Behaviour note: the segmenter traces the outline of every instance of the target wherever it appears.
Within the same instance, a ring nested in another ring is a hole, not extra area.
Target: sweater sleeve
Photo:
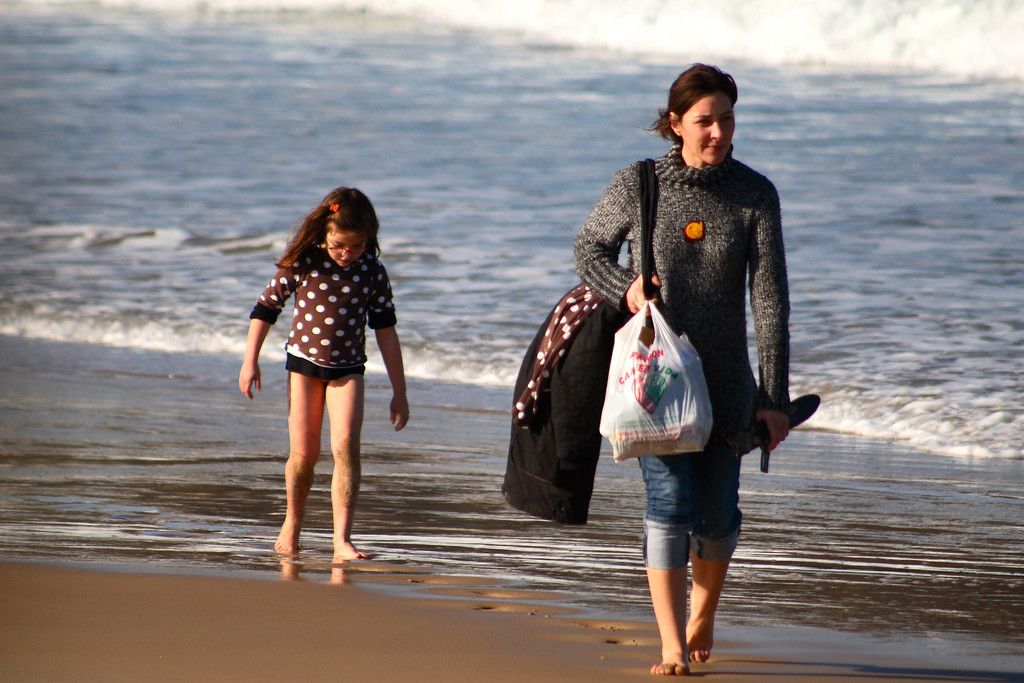
[[[620,308],[624,307],[625,293],[638,275],[619,265],[619,256],[623,242],[627,239],[639,218],[636,173],[635,168],[630,167],[617,173],[601,198],[594,207],[579,233],[574,244],[574,258],[577,271],[582,281],[600,294],[604,300]]]
[[[250,315],[250,319],[261,319],[271,324],[275,323],[287,300],[294,290],[298,287],[302,280],[302,276],[296,268],[279,268],[260,295]]]
[[[376,261],[372,278],[370,300],[368,310],[368,326],[373,330],[396,326],[397,322],[391,286],[386,270],[381,262]]]
[[[780,202],[776,189],[769,183],[765,199],[755,211],[749,266],[749,280],[751,307],[756,331],[759,366],[758,409],[773,409],[786,413],[789,409],[789,364],[790,348],[789,325],[790,301],[782,231]]]

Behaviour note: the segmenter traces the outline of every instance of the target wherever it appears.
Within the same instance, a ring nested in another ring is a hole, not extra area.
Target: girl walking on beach
[[[239,381],[240,392],[251,399],[262,386],[258,357],[267,334],[291,295],[295,295],[293,321],[287,342],[289,454],[285,470],[287,509],[274,549],[281,554],[297,553],[305,505],[320,452],[322,426],[325,406],[329,417],[334,469],[331,485],[334,561],[364,559],[368,556],[353,545],[350,536],[360,484],[360,435],[364,411],[365,326],[372,328],[393,390],[390,406],[390,421],[396,431],[404,428],[409,416],[404,371],[389,278],[379,258],[378,219],[370,200],[356,188],[339,187],[333,190],[302,220],[277,265],[278,269],[253,308]]]

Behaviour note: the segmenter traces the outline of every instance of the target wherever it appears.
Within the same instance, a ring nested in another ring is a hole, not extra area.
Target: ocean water
[[[0,294],[0,334],[177,352],[240,355],[249,309],[296,221],[335,184],[359,185],[374,200],[382,219],[383,257],[394,279],[409,374],[477,385],[510,386],[531,333],[558,296],[576,282],[570,251],[575,233],[615,170],[640,157],[664,153],[663,141],[644,131],[682,65],[711,56],[736,75],[740,88],[735,156],[772,177],[781,192],[792,289],[793,393],[816,392],[825,399],[814,428],[901,442],[958,457],[1022,458],[1024,372],[1024,79],[1020,41],[999,41],[1000,30],[1024,34],[1024,8],[1015,2],[820,3],[788,31],[825,31],[782,54],[729,36],[758,36],[789,15],[771,1],[740,3],[747,13],[696,3],[692,10],[651,2],[631,13],[620,45],[609,27],[624,19],[614,3],[595,4],[578,24],[564,18],[573,3],[537,0],[537,12],[507,13],[485,2],[371,3],[232,1],[193,3],[138,1],[80,3],[53,1],[0,3],[0,248],[8,264]],[[675,49],[665,34],[673,26],[705,26],[721,49]],[[999,69],[952,39],[995,24],[995,34],[969,41],[999,62]],[[267,343],[268,357],[282,357],[283,324]],[[615,50],[636,43],[650,48],[641,54]],[[851,39],[872,49],[841,48]]]
[[[283,514],[283,463],[287,445],[283,368],[267,369],[265,389],[253,403],[235,394],[237,359],[14,338],[0,337],[0,525],[0,553],[7,561],[68,563],[107,569],[296,579],[322,583],[331,579],[330,465],[320,466],[310,495],[299,556],[282,562],[271,550]],[[1024,461],[986,457],[963,461],[882,442],[798,429],[773,456],[771,475],[757,473],[756,457],[745,462],[740,492],[745,523],[717,620],[721,642],[730,643],[746,631],[756,642],[791,627],[823,629],[873,641],[872,653],[891,649],[927,657],[913,677],[946,681],[936,658],[959,658],[973,669],[995,671],[977,680],[1017,681],[1024,672],[1024,526]],[[368,374],[362,486],[353,539],[373,559],[340,569],[354,582],[369,586],[379,579],[433,595],[431,577],[470,587],[468,595],[491,604],[526,590],[541,604],[571,610],[572,617],[652,622],[640,547],[644,496],[637,464],[601,459],[587,526],[565,526],[531,518],[505,504],[499,492],[508,434],[507,389],[411,379],[412,421],[398,434],[387,426],[387,379]]]
[[[744,477],[745,534],[726,599],[728,618],[858,628],[954,639],[972,655],[1019,649],[1024,609],[1021,507],[1024,368],[1024,8],[1012,2],[661,3],[576,2],[535,0],[510,12],[499,2],[339,2],[291,0],[0,1],[0,353],[0,547],[6,557],[264,572],[277,562],[266,549],[280,521],[284,333],[279,324],[263,349],[267,390],[252,404],[233,389],[251,307],[283,249],[292,225],[335,184],[358,185],[374,200],[382,221],[383,258],[392,276],[408,373],[418,411],[406,431],[394,436],[368,417],[366,483],[356,537],[385,565],[422,564],[450,573],[511,576],[525,585],[574,593],[591,611],[649,617],[637,550],[641,504],[636,469],[603,463],[591,526],[572,530],[536,522],[504,507],[498,494],[514,375],[523,351],[554,300],[576,282],[570,254],[575,234],[614,171],[639,158],[664,153],[666,145],[645,130],[679,69],[696,59],[718,62],[737,77],[740,88],[735,156],[771,177],[781,193],[792,291],[792,393],[819,392],[824,407],[773,459],[773,475]],[[322,504],[311,509],[304,572],[324,571],[330,517]],[[371,374],[371,397],[386,394],[386,382]]]

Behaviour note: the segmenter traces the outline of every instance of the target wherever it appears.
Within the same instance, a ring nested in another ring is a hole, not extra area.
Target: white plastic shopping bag
[[[646,455],[661,455],[702,450],[710,435],[712,424],[712,413],[701,362],[696,351],[685,335],[676,335],[655,305],[647,304],[616,333],[599,432],[612,443],[614,461]],[[649,347],[641,341],[641,332],[649,309],[654,328],[654,340]]]

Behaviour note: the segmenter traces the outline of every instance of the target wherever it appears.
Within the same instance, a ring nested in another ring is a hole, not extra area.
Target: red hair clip
[[[332,213],[337,212],[340,207],[340,203],[333,203],[335,204],[331,204],[329,208]]]

